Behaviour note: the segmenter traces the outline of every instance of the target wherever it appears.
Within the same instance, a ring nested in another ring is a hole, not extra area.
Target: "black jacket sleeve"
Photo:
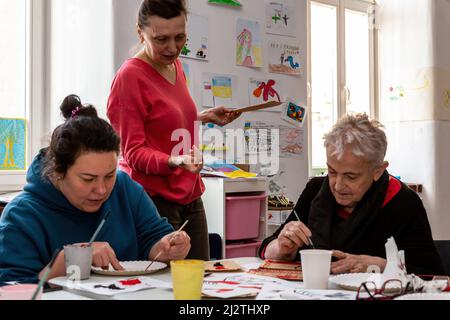
[[[397,221],[395,222],[396,228],[393,233],[399,250],[404,250],[406,267],[408,273],[421,274],[444,274],[444,271],[441,259],[434,245],[432,234],[426,211],[421,200],[417,194],[406,186],[404,184],[401,191],[387,206],[393,205],[391,214],[395,215]]]
[[[304,189],[298,200],[294,209],[298,214],[300,219],[303,223],[307,225],[309,216],[310,206],[312,201],[317,194],[321,187],[324,180],[324,177],[316,177],[309,180]],[[259,250],[259,258],[264,259],[264,255],[267,245],[272,241],[277,238],[280,233],[286,224],[292,221],[296,221],[297,219],[293,211],[291,213],[283,224],[270,236],[263,240],[262,244]]]

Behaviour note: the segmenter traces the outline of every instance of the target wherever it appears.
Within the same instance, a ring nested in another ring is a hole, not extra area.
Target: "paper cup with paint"
[[[174,296],[175,300],[200,300],[201,298],[204,275],[204,260],[191,260],[187,259],[185,260],[175,260],[170,262]]]
[[[84,280],[89,279],[91,270],[93,249],[92,245],[77,244],[72,245],[68,245],[64,246],[65,265],[66,269],[66,274],[70,280],[75,281]]]

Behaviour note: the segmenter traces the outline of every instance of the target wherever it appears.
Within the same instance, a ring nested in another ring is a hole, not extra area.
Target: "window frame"
[[[371,6],[375,8],[376,4],[374,0],[307,0],[307,46],[308,50],[307,73],[307,81],[308,87],[307,102],[311,113],[313,104],[311,91],[312,89],[312,82],[311,31],[311,3],[317,3],[336,7],[337,17],[336,16],[337,26],[337,80],[338,78],[337,91],[338,96],[337,103],[337,113],[339,118],[346,114],[347,90],[346,84],[345,37],[345,10],[348,9],[367,13]],[[374,25],[369,31],[369,52],[370,74],[370,116],[378,120],[379,97],[378,99],[378,60],[377,56],[378,48],[378,34]],[[312,116],[307,118],[308,124],[308,145],[309,173],[311,177],[322,173],[324,168],[312,166]]]
[[[27,128],[26,153],[27,168],[31,163],[33,156],[38,153],[43,143],[42,138],[44,134],[46,126],[45,113],[45,100],[46,94],[45,90],[46,42],[45,32],[47,27],[46,20],[46,15],[48,4],[48,0],[35,1],[31,0],[26,0],[26,73],[25,92]],[[0,192],[21,191],[26,181],[26,170],[22,171],[0,171]]]

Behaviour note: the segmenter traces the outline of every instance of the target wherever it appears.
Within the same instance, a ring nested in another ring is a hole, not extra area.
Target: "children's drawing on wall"
[[[260,164],[259,175],[267,177],[268,181],[268,185],[269,195],[278,195],[287,193],[287,185],[283,182],[285,178],[288,178],[287,173],[286,166],[283,160],[280,160],[279,162],[278,170],[273,170],[274,166],[271,164]]]
[[[10,119],[0,118],[0,170],[26,170],[26,120],[22,119]]]
[[[426,71],[426,69],[421,69],[416,75],[411,89],[416,91],[420,91],[427,90],[430,86],[430,82],[429,77]]]
[[[273,73],[277,73],[295,75],[300,75],[301,73],[300,54],[300,50],[299,46],[291,45],[284,43],[270,41],[268,45],[269,47],[269,72]]]
[[[193,81],[191,73],[190,65],[186,63],[182,63],[184,73],[186,77],[186,82],[188,87],[191,94],[192,95],[194,94],[193,87]]]
[[[255,105],[264,103],[270,101],[277,101],[281,102],[281,86],[280,82],[273,79],[261,79],[249,78],[249,99],[250,105]],[[268,111],[281,111],[281,107],[272,108],[266,110]]]
[[[192,59],[203,60],[208,61],[208,50],[209,28],[209,19],[206,17],[191,13],[188,18],[187,27],[187,41],[181,52],[181,57],[192,58]]]
[[[297,127],[303,127],[305,121],[306,115],[306,108],[303,107],[293,102],[287,102],[287,103],[283,105],[282,116],[280,117],[284,120]]]
[[[290,5],[285,2],[279,1],[266,1],[265,5],[266,13],[266,33],[280,35],[295,37],[296,23],[293,12],[295,11],[291,9]]]
[[[280,126],[280,157],[289,158],[299,158],[303,156],[304,152],[304,130],[299,128],[294,128],[286,126]]]
[[[226,128],[212,123],[203,123],[201,127],[201,132],[200,136],[201,138],[200,145],[200,149],[203,153],[204,161],[206,165],[208,159],[213,159],[226,160],[225,154],[228,150],[227,143],[227,133]]]
[[[237,85],[237,76],[206,73],[203,74],[202,89],[202,103],[204,107],[214,107],[220,105],[230,108],[235,108],[238,106],[236,101]]]
[[[397,85],[399,86],[393,86],[389,87],[389,99],[392,101],[397,101],[404,98],[405,96],[405,90],[403,86],[401,85]]]
[[[242,5],[239,1],[235,0],[209,0],[208,2],[212,4],[217,4],[234,7],[241,7]]]
[[[262,50],[262,40],[260,26],[258,22],[238,18],[237,21],[237,25],[236,29],[237,33],[236,44],[236,61],[237,65],[249,67],[263,67]]]
[[[246,147],[246,153],[250,155],[253,154],[258,154],[262,152],[266,154],[271,154],[272,150],[272,146],[276,144],[276,141],[271,141],[274,139],[278,129],[274,124],[259,120],[255,121],[246,121],[244,125],[244,132]]]

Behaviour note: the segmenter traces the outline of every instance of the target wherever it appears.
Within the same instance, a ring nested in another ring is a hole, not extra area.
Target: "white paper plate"
[[[346,273],[348,274],[343,274],[332,277],[330,281],[342,288],[348,290],[352,290],[357,291],[360,286],[363,282],[366,282],[369,278],[375,275],[372,273]],[[396,290],[395,291],[400,289],[400,285],[393,283],[388,283],[386,289],[387,293],[392,290]]]
[[[97,274],[112,276],[135,276],[149,274],[154,273],[167,267],[167,264],[162,262],[156,261],[152,264],[148,270],[145,270],[150,263],[150,261],[121,261],[120,263],[125,270],[121,271],[116,270],[110,265],[108,271],[98,267],[92,267],[92,271]]]
[[[408,294],[395,298],[395,300],[450,300],[450,293],[446,292],[448,293],[416,293]]]

